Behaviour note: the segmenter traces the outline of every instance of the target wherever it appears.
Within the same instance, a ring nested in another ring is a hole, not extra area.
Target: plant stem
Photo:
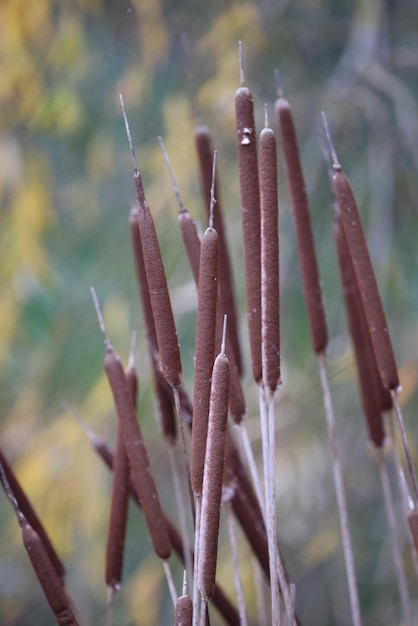
[[[361,626],[361,620],[356,576],[351,538],[345,493],[342,475],[342,471],[340,458],[336,436],[335,419],[329,386],[326,368],[326,358],[324,353],[319,353],[318,355],[321,383],[323,391],[323,395],[329,442],[337,500],[339,514],[348,586],[353,626]]]

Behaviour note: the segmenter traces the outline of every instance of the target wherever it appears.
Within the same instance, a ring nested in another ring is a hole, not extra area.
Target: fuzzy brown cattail
[[[216,359],[213,369],[208,429],[202,495],[202,504],[199,549],[199,557],[198,586],[203,598],[208,600],[212,597],[215,584],[215,578],[216,568],[222,486],[228,406],[229,386],[229,363],[223,349]]]
[[[342,286],[350,333],[352,339],[357,367],[362,402],[370,439],[376,447],[380,448],[384,441],[384,428],[382,416],[382,410],[379,389],[381,382],[377,367],[362,303],[351,259],[348,252],[346,239],[338,215],[334,227],[334,233],[336,242]]]
[[[178,218],[183,241],[197,288],[199,288],[200,259],[201,249],[201,243],[197,231],[196,226],[187,210],[182,203],[179,191],[172,170],[169,158],[161,138],[160,143],[168,169],[179,210]],[[240,379],[240,371],[235,357],[235,353],[230,335],[228,332],[226,352],[230,361],[230,410],[235,422],[240,423],[246,412],[246,407],[245,400]],[[223,302],[222,291],[218,296],[216,336],[216,341],[221,341],[224,312],[226,308]],[[214,196],[214,186],[211,189]]]
[[[289,103],[282,96],[276,103],[276,107],[281,137],[281,143],[285,161],[287,179],[291,195],[299,258],[305,299],[313,348],[317,354],[324,353],[327,347],[328,337],[325,313],[320,283],[308,204],[304,178],[300,161],[296,133]]]
[[[157,336],[157,341],[164,377],[172,387],[180,387],[182,380],[182,373],[180,353],[177,335],[171,305],[164,268],[154,224],[143,190],[141,176],[136,171],[135,176],[135,185],[139,206],[138,221],[145,264]]]
[[[157,338],[152,308],[148,282],[146,274],[138,223],[138,210],[131,211],[129,221],[136,272],[141,298],[148,338],[148,344],[152,367],[154,388],[158,412],[164,436],[172,443],[176,440],[176,425],[174,407],[173,408],[174,401],[171,388],[166,391],[166,383],[159,365],[160,360],[157,354]]]
[[[0,449],[0,461],[11,490],[20,510],[29,524],[36,532],[43,544],[57,575],[62,579],[65,577],[65,568],[54,547],[44,527],[27,496],[21,486],[13,470]]]
[[[79,623],[74,613],[70,602],[66,592],[63,580],[57,573],[43,542],[37,533],[29,524],[19,507],[18,501],[13,492],[10,484],[3,464],[0,459],[0,481],[16,515],[21,530],[22,540],[39,582],[50,607],[53,612],[59,626],[79,626]]]
[[[228,333],[240,375],[242,374],[242,362],[239,338],[237,316],[234,294],[232,267],[228,249],[219,192],[218,178],[215,174],[214,189],[216,203],[213,212],[213,225],[218,234],[219,240],[219,285],[223,303],[221,314],[222,319],[225,313],[228,318]],[[195,141],[198,158],[204,204],[209,219],[211,194],[213,153],[210,136],[207,127],[199,125],[195,127]]]
[[[236,92],[235,101],[237,142],[243,232],[247,309],[253,377],[257,384],[261,382],[262,376],[261,337],[261,264],[260,217],[260,203],[255,123],[253,99],[250,90],[242,85]]]
[[[383,384],[386,389],[397,391],[400,386],[397,368],[387,323],[370,258],[356,202],[349,182],[337,161],[333,163],[332,184],[341,214],[341,223],[346,238],[347,246],[353,265],[375,356],[377,365]]]
[[[262,308],[262,338],[263,380],[265,385],[273,394],[280,382],[280,344],[279,249],[278,206],[277,171],[277,152],[275,135],[271,128],[266,127],[261,131],[259,141],[260,208],[261,212],[261,286]]]
[[[138,209],[130,211],[129,220],[129,224],[134,262],[138,286],[141,298],[144,317],[148,338],[152,345],[157,346],[157,337],[153,313],[148,282],[146,274],[145,266],[139,229],[138,224]]]
[[[62,581],[57,575],[54,567],[39,536],[27,522],[22,522],[21,527],[22,539],[27,552],[37,577],[40,583],[46,598],[54,614],[59,626],[79,626],[79,623],[74,613],[64,587]]]
[[[183,595],[178,598],[175,609],[175,626],[192,626],[193,612],[193,605],[192,601],[188,595]]]
[[[111,347],[107,345],[105,359],[105,369],[113,395],[115,406],[118,416],[122,423],[122,429],[126,451],[128,456],[131,475],[140,499],[155,552],[161,559],[168,559],[171,553],[171,547],[161,509],[159,500],[142,434],[136,416],[130,392],[120,360]]]
[[[129,462],[124,441],[122,427],[122,421],[118,419],[117,442],[114,463],[110,517],[107,540],[105,578],[106,585],[114,590],[119,587],[122,579],[122,573],[127,519],[130,485]],[[126,378],[133,405],[135,409],[137,405],[138,383],[136,372],[132,362],[126,372]]]
[[[145,195],[141,176],[138,170],[127,118],[124,107],[122,96],[120,94],[120,99],[129,143],[134,170],[134,178],[136,197],[138,205],[138,223],[151,303],[163,373],[166,380],[173,387],[180,387],[182,380],[182,372],[180,352],[164,267],[154,223]]]
[[[196,327],[195,364],[192,441],[191,474],[192,487],[195,494],[200,495],[202,488],[208,421],[212,371],[213,367],[215,346],[216,316],[218,284],[218,236],[215,228],[209,227],[205,232],[202,240],[199,270],[197,322]]]

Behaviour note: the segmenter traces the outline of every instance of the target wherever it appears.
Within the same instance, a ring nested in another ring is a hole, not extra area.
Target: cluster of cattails
[[[183,385],[181,357],[167,282],[152,214],[146,197],[121,96],[122,110],[131,151],[137,205],[128,218],[158,413],[172,468],[173,485],[177,503],[178,527],[164,512],[154,480],[151,463],[137,416],[138,382],[135,369],[135,347],[125,370],[107,335],[96,291],[92,293],[105,345],[104,367],[113,398],[118,421],[116,450],[86,428],[94,449],[113,473],[113,482],[106,553],[105,580],[108,590],[107,625],[112,624],[112,603],[122,580],[128,502],[131,497],[142,509],[153,548],[162,562],[173,603],[173,624],[202,626],[211,623],[212,605],[226,624],[245,626],[248,622],[234,530],[237,521],[254,554],[254,565],[270,587],[268,615],[259,614],[259,623],[297,625],[297,589],[283,561],[277,540],[276,517],[276,399],[281,382],[279,251],[279,205],[276,134],[270,126],[267,105],[262,133],[257,137],[252,94],[245,84],[241,60],[241,84],[236,93],[236,128],[251,369],[259,394],[259,411],[263,456],[261,473],[256,463],[245,425],[246,403],[242,382],[243,366],[232,272],[217,181],[216,159],[208,129],[196,123],[195,140],[208,225],[202,236],[182,202],[162,140],[161,145],[176,196],[180,230],[198,292],[193,395],[192,401]],[[335,154],[324,117],[325,132],[329,146],[328,158],[330,185],[334,201],[334,232],[348,322],[358,369],[359,387],[370,440],[379,466],[404,624],[414,624],[395,520],[393,488],[388,477],[384,449],[389,440],[395,459],[405,516],[410,530],[411,556],[418,575],[418,488],[398,401],[400,385],[390,337],[353,192]],[[303,288],[314,352],[318,359],[338,508],[352,625],[361,625],[361,612],[333,407],[327,376],[326,357],[328,334],[307,197],[291,108],[280,92],[274,111],[292,203]],[[65,571],[43,527],[2,453],[0,457],[0,478],[17,515],[25,547],[58,624],[82,624],[65,589]],[[225,508],[234,566],[236,600],[230,600],[216,581],[217,557],[221,507]],[[172,577],[170,560],[173,550],[184,564],[184,577],[180,586]],[[406,477],[393,440],[399,431],[406,459]],[[260,583],[261,599],[267,588]]]

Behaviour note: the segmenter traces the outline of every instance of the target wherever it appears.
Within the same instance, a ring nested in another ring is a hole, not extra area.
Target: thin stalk
[[[256,558],[252,556],[252,565],[254,580],[254,584],[256,595],[257,617],[257,623],[261,626],[269,626],[267,617],[265,596],[264,589],[264,579],[261,566]]]
[[[190,469],[190,465],[188,457],[187,447],[184,428],[182,415],[180,402],[179,391],[177,387],[173,387],[173,392],[175,403],[177,422],[180,435],[184,462],[187,478],[190,501],[192,513],[193,523],[195,523],[195,510],[193,493],[191,484]]]
[[[381,449],[376,449],[377,456],[377,460],[384,498],[384,502],[391,540],[392,553],[397,580],[399,594],[401,603],[403,618],[406,626],[412,626],[413,622],[412,620],[410,600],[407,582],[403,565],[396,525],[396,519],[393,501],[393,494],[390,483],[383,450]]]
[[[198,586],[198,567],[200,531],[201,507],[201,496],[197,494],[195,501],[195,509],[196,513],[195,524],[195,537],[194,560],[193,592],[193,626],[198,626],[199,620],[199,604],[200,596]]]
[[[169,563],[165,560],[163,560],[163,566],[168,586],[173,604],[174,608],[176,607],[177,599],[178,597],[176,589],[174,583]]]
[[[168,445],[168,450],[172,477],[175,495],[177,509],[181,536],[185,558],[186,570],[189,586],[192,587],[193,569],[190,548],[190,544],[188,536],[186,518],[186,509],[182,492],[178,466],[176,460],[175,453],[175,449],[173,445]]]
[[[202,596],[201,602],[201,606],[200,621],[199,626],[206,626],[207,608],[207,600]]]
[[[242,421],[239,426],[245,455],[250,472],[253,484],[264,520],[266,523],[265,503],[262,491],[261,483],[256,464],[254,455],[249,438],[247,429],[244,421]]]
[[[348,515],[339,451],[336,436],[335,420],[328,380],[326,368],[326,360],[324,352],[318,354],[321,383],[323,391],[324,403],[330,449],[340,522],[346,571],[349,592],[352,620],[354,626],[361,626],[361,619],[356,576]]]
[[[266,507],[268,523],[268,534],[269,552],[270,574],[271,597],[272,603],[272,624],[280,625],[280,604],[279,589],[277,575],[277,567],[278,557],[276,523],[275,473],[275,426],[274,403],[274,394],[270,394],[268,405],[268,457],[266,469],[268,476],[266,484]],[[286,591],[282,588],[283,595]]]
[[[236,589],[238,605],[238,609],[240,617],[240,626],[247,626],[248,622],[246,612],[244,596],[240,574],[239,567],[239,562],[234,520],[233,517],[233,513],[230,501],[226,501],[227,521],[228,531],[232,557],[234,573],[234,580]]]
[[[266,409],[266,405],[264,391],[260,384],[260,391],[259,395],[260,403],[260,414],[262,437],[263,459],[264,474],[266,511],[266,527],[268,543],[269,568],[270,576],[272,623],[275,626],[280,626],[280,609],[279,592],[276,572],[277,552],[275,548],[276,542],[275,536],[276,532],[275,523],[275,516],[274,505],[272,508],[271,490],[270,452],[269,439],[269,422]]]
[[[404,425],[402,413],[400,409],[396,391],[392,391],[393,405],[397,419],[401,435],[402,442],[407,463],[408,470],[411,482],[415,508],[418,508],[418,487],[416,475],[413,466],[408,443],[407,438],[406,431]]]
[[[115,594],[115,589],[112,587],[108,587],[107,593],[106,616],[106,626],[112,626],[113,622],[113,606]]]

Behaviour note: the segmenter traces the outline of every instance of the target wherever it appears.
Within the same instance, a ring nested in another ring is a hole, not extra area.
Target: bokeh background
[[[0,12],[0,443],[47,527],[67,567],[69,588],[85,624],[105,623],[104,553],[111,480],[79,427],[61,406],[68,401],[99,434],[113,443],[116,420],[102,367],[103,347],[88,288],[94,285],[102,303],[109,337],[126,363],[132,329],[138,329],[137,362],[141,386],[139,413],[165,509],[175,516],[167,455],[155,420],[145,339],[133,267],[127,220],[134,199],[131,162],[117,95],[123,93],[141,173],[162,246],[181,346],[186,387],[192,389],[196,295],[178,231],[175,202],[156,136],[164,137],[183,200],[196,220],[204,220],[193,140],[193,121],[180,34],[189,34],[194,89],[204,123],[210,127],[218,154],[222,198],[233,259],[243,346],[249,364],[245,321],[240,212],[234,124],[234,94],[239,82],[237,40],[243,40],[246,80],[254,95],[258,128],[262,127],[264,101],[270,104],[271,125],[276,127],[273,108],[277,87],[274,70],[279,68],[280,84],[293,107],[309,195],[330,333],[329,366],[349,505],[364,624],[401,623],[377,472],[361,415],[338,278],[332,231],[332,201],[321,149],[320,109],[326,110],[339,159],[353,183],[387,313],[404,391],[400,397],[415,459],[418,430],[415,422],[418,378],[417,193],[418,149],[418,14],[413,0],[304,0],[246,2],[145,0],[35,0],[2,0]],[[297,585],[297,609],[303,624],[349,624],[346,587],[319,379],[310,347],[287,190],[280,161],[283,384],[278,399],[277,473],[279,538],[291,578]],[[131,507],[124,585],[115,603],[115,624],[142,626],[172,623],[173,618],[161,564],[152,554],[141,514]],[[54,624],[21,544],[17,523],[5,496],[0,493],[0,623],[27,626]],[[240,547],[241,569],[252,623],[258,623],[249,550],[243,543]],[[258,454],[257,395],[246,366],[249,430]],[[234,597],[229,549],[222,529],[218,578]],[[401,517],[398,521],[413,598],[418,597],[405,542],[405,529]],[[181,567],[173,558],[174,576],[180,589]]]

